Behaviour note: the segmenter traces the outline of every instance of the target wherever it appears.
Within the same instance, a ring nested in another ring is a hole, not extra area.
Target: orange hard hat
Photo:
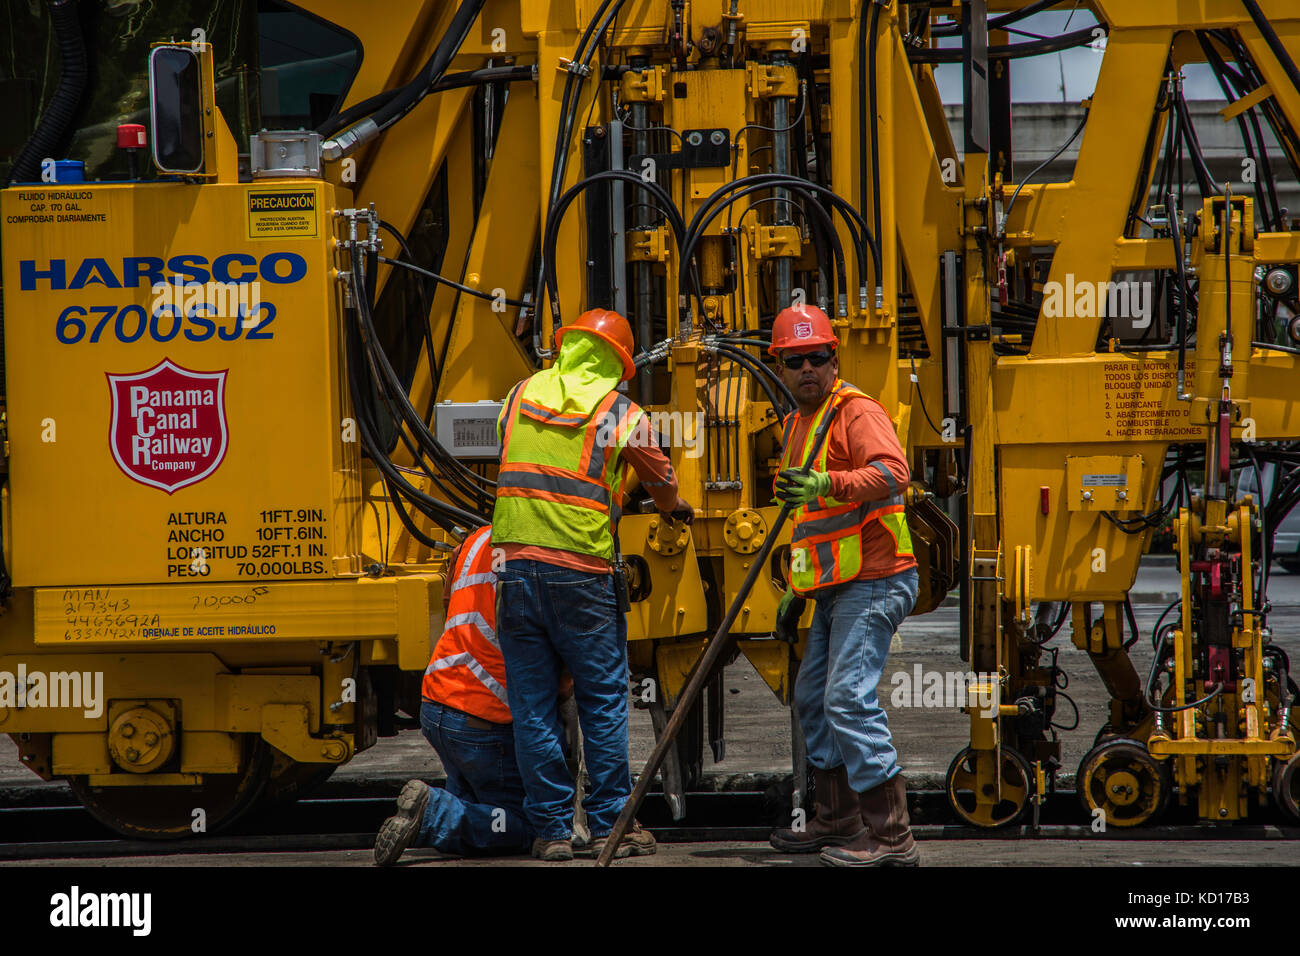
[[[560,347],[564,336],[571,330],[581,330],[601,338],[613,347],[622,361],[624,369],[621,381],[627,381],[634,377],[636,369],[632,353],[634,346],[632,330],[626,318],[613,310],[598,308],[582,313],[571,325],[563,326],[555,332],[556,348]]]
[[[816,306],[801,304],[785,308],[777,317],[772,328],[772,340],[768,352],[774,354],[783,349],[793,349],[828,344],[834,348],[838,342],[827,314]]]

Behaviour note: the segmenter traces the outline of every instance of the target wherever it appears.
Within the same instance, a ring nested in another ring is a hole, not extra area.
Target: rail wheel
[[[1271,782],[1271,790],[1273,798],[1279,807],[1294,820],[1300,820],[1300,753],[1296,753],[1284,762],[1276,761]]]
[[[986,828],[994,828],[1008,825],[1019,819],[1029,804],[1031,771],[1024,757],[1005,745],[1002,749],[998,775],[1001,792],[999,802],[992,804],[980,804],[977,799],[977,785],[979,760],[994,760],[994,752],[965,748],[955,756],[947,771],[946,787],[949,803],[958,816],[967,823]],[[986,785],[987,795],[991,797],[996,793],[992,785]]]
[[[1115,738],[1105,741],[1085,755],[1078,772],[1076,786],[1085,810],[1092,816],[1100,809],[1108,826],[1135,827],[1153,821],[1165,810],[1172,791],[1172,782],[1167,762],[1157,761],[1142,743],[1133,739]]]
[[[195,810],[201,808],[206,832],[213,832],[232,823],[251,807],[264,790],[271,771],[271,749],[259,736],[245,735],[240,770],[232,774],[205,774],[202,784],[194,786],[92,786],[86,776],[70,777],[69,785],[87,811],[102,824],[129,838],[159,840],[183,838],[194,834]]]
[[[277,749],[272,748],[272,760],[267,783],[258,800],[260,806],[269,807],[286,805],[309,796],[328,780],[336,768],[335,764],[303,763],[297,762]]]

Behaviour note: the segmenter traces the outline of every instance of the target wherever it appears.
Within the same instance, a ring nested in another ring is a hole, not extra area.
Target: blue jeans
[[[524,788],[516,761],[513,734],[508,724],[490,730],[468,726],[464,713],[424,699],[420,715],[422,731],[441,759],[447,778],[446,789],[430,788],[429,798],[414,846],[431,846],[448,853],[462,854],[476,850],[523,851],[530,847],[532,835],[524,814]]]
[[[826,771],[845,764],[852,789],[860,794],[878,787],[900,771],[885,712],[878,702],[877,689],[893,635],[914,604],[918,589],[918,571],[914,568],[881,579],[853,581],[817,590],[813,620],[796,680],[794,697],[811,764]]]
[[[541,840],[560,840],[572,837],[574,783],[565,760],[557,717],[557,694],[562,667],[572,675],[591,793],[584,803],[592,838],[608,835],[631,792],[628,746],[628,692],[625,617],[618,612],[612,575],[587,573],[537,561],[508,561],[498,573],[496,628],[507,670],[507,697],[514,719],[515,743],[527,798],[523,804],[531,826]]]

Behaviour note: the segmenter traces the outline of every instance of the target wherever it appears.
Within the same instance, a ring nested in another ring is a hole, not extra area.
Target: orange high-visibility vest
[[[423,680],[422,697],[449,706],[494,723],[509,723],[513,720],[506,696],[506,670],[495,632],[496,576],[492,569],[491,526],[486,526],[475,531],[463,541],[457,563],[447,577],[450,595],[445,628],[435,647]]]
[[[856,579],[862,570],[862,533],[871,522],[878,521],[890,531],[895,543],[895,553],[900,556],[912,554],[913,550],[904,512],[904,500],[892,474],[882,462],[872,462],[884,474],[895,494],[886,500],[871,502],[840,502],[828,496],[792,510],[791,557],[790,585],[796,593],[806,594],[817,589]],[[801,467],[809,456],[818,430],[833,408],[851,399],[860,398],[875,401],[852,385],[836,379],[829,394],[815,413],[806,433],[802,449],[793,449],[790,441],[798,412],[791,412],[784,422],[783,451],[778,471]],[[813,465],[814,470],[825,471],[829,452],[828,435]]]

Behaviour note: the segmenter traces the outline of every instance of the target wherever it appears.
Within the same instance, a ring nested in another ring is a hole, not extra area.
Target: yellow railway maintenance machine
[[[978,4],[965,5],[966,145],[957,203],[938,215],[949,309],[925,333],[933,358],[918,364],[963,380],[944,389],[945,409],[964,436],[966,574],[963,650],[997,696],[998,708],[970,708],[970,747],[956,758],[948,773],[949,798],[960,817],[983,827],[1011,823],[1041,794],[1059,753],[1050,725],[1060,682],[1055,650],[1047,660],[1043,647],[1069,616],[1075,645],[1090,658],[1112,699],[1108,719],[1079,767],[1076,790],[1095,820],[1129,828],[1156,819],[1173,794],[1203,822],[1230,822],[1273,799],[1294,816],[1297,810],[1296,722],[1286,653],[1271,642],[1264,599],[1271,531],[1294,503],[1293,487],[1262,501],[1261,462],[1293,475],[1300,372],[1294,289],[1300,237],[1278,206],[1272,173],[1217,182],[1206,164],[1183,90],[1184,68],[1204,62],[1228,96],[1221,120],[1240,125],[1244,168],[1268,163],[1260,126],[1271,127],[1295,176],[1300,112],[1300,18],[1288,3],[1099,1],[1091,4],[1100,25],[1026,47],[993,28],[1013,22],[1015,14],[982,22]],[[1074,132],[1082,135],[1071,181],[1042,185],[1009,177],[1010,138],[999,126],[996,91],[1019,52],[1085,43],[1101,57],[1097,85]],[[1154,531],[1172,521],[1182,596],[1156,625],[1153,669],[1141,678],[1127,652],[1141,636],[1127,596]],[[932,195],[940,189],[933,160],[924,181],[894,181],[900,194]],[[994,102],[987,126],[970,102],[972,90]],[[912,60],[943,58],[932,49]],[[921,227],[899,220],[904,235]]]
[[[414,701],[439,616],[445,549],[491,513],[498,404],[512,385],[551,358],[556,325],[595,305],[630,316],[641,352],[630,394],[652,413],[697,519],[689,529],[655,515],[643,490],[630,487],[618,531],[631,585],[629,652],[634,691],[659,731],[772,526],[780,416],[794,404],[763,352],[775,313],[798,300],[823,305],[840,334],[841,375],[886,404],[914,464],[907,513],[922,573],[918,615],[962,588],[962,653],[998,698],[994,712],[971,708],[971,742],[949,769],[949,797],[961,818],[983,827],[1017,820],[1058,769],[1056,649],[1043,646],[1067,621],[1114,696],[1109,723],[1081,771],[1084,799],[1120,826],[1151,820],[1174,787],[1210,820],[1241,818],[1253,793],[1296,803],[1287,660],[1270,646],[1252,571],[1294,489],[1296,342],[1277,323],[1293,312],[1300,247],[1267,187],[1220,187],[1196,164],[1202,206],[1179,205],[1178,148],[1196,142],[1178,81],[1182,63],[1206,59],[1223,78],[1248,139],[1266,122],[1296,165],[1298,18],[1271,0],[1262,28],[1237,0],[1086,2],[1099,24],[1049,40],[1012,41],[1015,21],[1052,3],[926,3],[777,0],[390,3],[381,16],[350,0],[309,0],[293,8],[351,39],[359,65],[333,109],[310,130],[263,131],[250,140],[248,170],[214,96],[213,49],[202,42],[160,45],[151,55],[151,145],[160,174],[142,182],[14,185],[2,192],[8,461],[4,524],[9,595],[0,626],[0,671],[103,673],[104,713],[5,705],[0,720],[36,773],[68,779],[96,815],[126,833],[187,833],[199,807],[210,825],[344,763]],[[1102,66],[1071,182],[1012,184],[1008,74],[1017,57],[1094,44]],[[1176,514],[1184,578],[1181,617],[1158,628],[1158,669],[1144,685],[1127,657],[1126,598],[1155,525]],[[738,648],[786,704],[802,648],[771,636],[788,560],[788,530],[734,625]],[[717,677],[664,766],[664,788],[677,815],[710,745],[717,761],[725,748],[724,693]],[[1160,304],[1148,328],[1099,317],[1096,300],[1129,275]],[[953,145],[933,74],[946,61],[965,71],[964,150]],[[1239,499],[1234,469],[1255,458],[1276,470],[1268,501]],[[791,723],[797,801],[802,799],[804,749]]]
[[[261,798],[290,794],[373,743],[377,731],[372,667],[424,668],[431,627],[440,621],[440,582],[429,572],[377,577],[366,572],[362,541],[364,491],[342,356],[336,237],[345,235],[349,193],[319,179],[266,176],[240,183],[236,145],[214,102],[211,48],[161,46],[150,54],[155,156],[174,176],[143,184],[20,185],[3,191],[8,481],[4,500],[5,563],[13,582],[0,623],[0,669],[10,681],[0,702],[0,729],[17,741],[23,763],[44,778],[65,777],[95,817],[124,833],[152,837],[215,829]]]

